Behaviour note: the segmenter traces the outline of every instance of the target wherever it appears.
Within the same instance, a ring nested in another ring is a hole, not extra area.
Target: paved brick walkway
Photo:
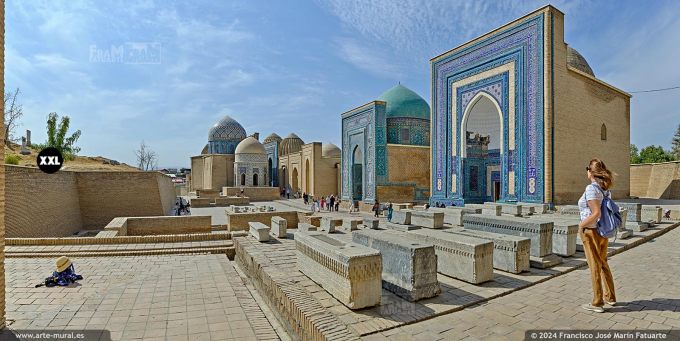
[[[243,283],[233,266],[224,255],[200,255],[182,256],[153,256],[80,258],[73,259],[77,272],[84,275],[84,280],[68,287],[34,288],[35,284],[40,282],[53,271],[54,259],[37,258],[11,258],[6,261],[7,285],[7,318],[15,321],[9,325],[9,330],[33,329],[42,330],[103,329],[110,330],[113,340],[231,340],[278,339],[276,333]]]
[[[591,288],[588,268],[583,268],[545,282],[458,312],[451,313],[425,321],[367,336],[367,340],[514,340],[523,340],[525,330],[543,328],[566,329],[673,329],[675,340],[680,339],[680,252],[680,227],[642,245],[612,257],[610,263],[615,278],[618,300],[626,305],[611,308],[605,313],[599,314],[581,310],[580,304],[589,302],[591,298]]]

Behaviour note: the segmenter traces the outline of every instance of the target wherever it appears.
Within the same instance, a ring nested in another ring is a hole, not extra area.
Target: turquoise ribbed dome
[[[428,104],[423,98],[413,91],[399,84],[388,90],[378,97],[378,100],[386,102],[386,118],[414,118],[430,120],[430,108]]]

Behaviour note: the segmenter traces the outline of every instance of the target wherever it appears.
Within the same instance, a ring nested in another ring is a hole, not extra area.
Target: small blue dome
[[[208,142],[217,141],[237,141],[239,142],[247,137],[245,129],[235,120],[226,114],[223,118],[210,128]]]

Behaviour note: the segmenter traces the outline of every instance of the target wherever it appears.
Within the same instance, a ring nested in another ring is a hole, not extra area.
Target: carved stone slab
[[[444,213],[435,211],[426,210],[424,211],[411,211],[411,224],[424,227],[438,229],[442,228],[444,223]]]
[[[343,218],[342,221],[341,228],[343,232],[347,232],[348,233],[352,231],[358,230],[360,225],[364,222],[362,218]]]
[[[437,268],[439,273],[471,283],[476,284],[482,283],[493,279],[493,242],[483,239],[444,232],[442,230],[424,229],[416,229],[407,233],[412,236],[412,240],[416,240],[423,243],[429,243],[434,245],[437,258]]]
[[[325,216],[321,218],[320,225],[321,230],[326,232],[331,233],[335,232],[336,228],[336,227],[341,225],[343,221],[342,218],[337,218],[326,216]]]
[[[269,240],[270,227],[266,225],[259,222],[249,222],[250,232],[251,235],[257,240],[261,242],[265,242]]]
[[[393,214],[391,222],[393,223],[406,225],[410,225],[411,223],[411,218],[412,210],[404,209],[396,211],[398,210],[393,211]]]
[[[377,218],[364,218],[363,220],[363,224],[372,229],[378,229],[379,223],[379,219]]]
[[[275,216],[271,218],[271,231],[273,236],[277,238],[286,238],[287,232],[287,223],[286,219],[283,218],[278,216]]]
[[[380,304],[382,292],[382,259],[379,251],[354,243],[348,243],[334,238],[330,235],[318,232],[298,232],[295,236],[297,261],[298,269],[304,274],[322,287],[331,295],[350,309],[359,309]]]
[[[352,233],[352,241],[380,251],[382,259],[382,284],[384,288],[409,301],[413,301],[438,295],[441,291],[437,278],[437,258],[433,244],[413,242],[408,240],[408,234],[387,230],[377,230],[365,229]]]
[[[521,237],[475,230],[468,230],[458,227],[441,230],[445,232],[469,236],[489,240],[494,243],[493,260],[493,267],[496,269],[516,274],[524,271],[528,271],[530,267],[530,239]]]

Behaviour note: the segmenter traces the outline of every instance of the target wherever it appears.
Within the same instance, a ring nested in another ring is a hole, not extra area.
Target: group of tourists
[[[301,194],[305,205],[310,205],[311,212],[320,212],[323,210],[330,212],[338,212],[340,207],[341,200],[333,194],[328,196],[321,196],[319,199],[310,194],[305,192]]]
[[[190,215],[190,203],[184,199],[180,197],[178,197],[176,201],[175,208],[175,215],[177,216],[186,215]]]

